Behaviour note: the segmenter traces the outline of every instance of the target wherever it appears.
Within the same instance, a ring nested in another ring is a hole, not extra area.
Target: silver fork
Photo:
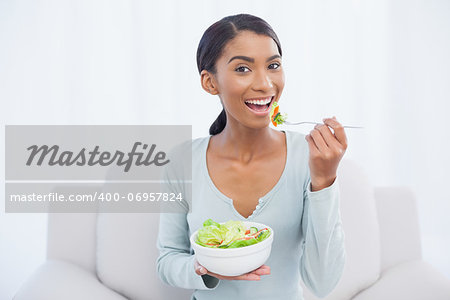
[[[303,122],[292,122],[284,121],[283,124],[289,125],[293,125],[310,124],[322,124],[324,123],[312,122],[305,121]],[[365,127],[355,126],[342,126],[345,128],[357,128],[361,129]]]

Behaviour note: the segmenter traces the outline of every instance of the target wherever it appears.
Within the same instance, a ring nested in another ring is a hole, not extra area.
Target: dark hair
[[[271,37],[277,45],[280,56],[282,55],[281,45],[276,34],[272,28],[267,22],[260,18],[249,14],[239,14],[225,17],[211,25],[204,33],[199,43],[197,51],[197,63],[199,74],[203,69],[216,75],[216,62],[222,54],[224,48],[227,43],[238,35],[242,31],[246,30],[251,31],[257,34],[265,35]],[[226,122],[226,114],[224,108],[209,129],[209,134],[214,135],[219,133],[225,128]]]

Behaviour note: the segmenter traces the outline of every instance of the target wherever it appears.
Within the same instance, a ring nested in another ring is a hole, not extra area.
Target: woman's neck
[[[271,152],[277,139],[276,135],[276,131],[268,127],[259,129],[241,128],[234,128],[227,124],[227,125],[222,132],[214,136],[214,142],[215,146],[214,149],[234,160],[238,160],[244,162],[248,162],[255,158],[268,152]]]

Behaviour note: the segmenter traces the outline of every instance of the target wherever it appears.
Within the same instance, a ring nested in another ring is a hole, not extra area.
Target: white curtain
[[[407,185],[413,188],[419,200],[419,212],[425,259],[450,277],[450,222],[447,215],[450,210],[450,195],[447,190],[450,162],[450,138],[447,114],[450,110],[450,2],[443,0],[407,0],[279,1],[205,1],[46,0],[1,0],[0,5],[0,111],[2,125],[9,124],[192,124],[194,137],[207,135],[209,126],[221,110],[218,98],[207,94],[201,89],[196,64],[196,51],[200,38],[207,27],[224,16],[240,13],[250,13],[261,17],[270,23],[281,40],[286,82],[281,104],[291,120],[320,121],[323,117],[335,115],[343,124],[364,126],[364,130],[354,129],[347,130],[350,145],[345,157],[355,159],[365,167],[374,185]],[[1,281],[0,298],[8,299],[34,268],[45,259],[46,215],[5,214],[0,215],[0,256]],[[308,132],[311,126],[287,129]],[[4,146],[0,151],[4,167]],[[4,202],[4,192],[1,184],[1,198]]]

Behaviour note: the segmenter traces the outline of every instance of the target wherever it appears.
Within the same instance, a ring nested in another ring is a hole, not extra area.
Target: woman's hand
[[[311,179],[311,191],[318,191],[331,185],[336,178],[336,174],[339,163],[347,148],[347,138],[343,126],[334,118],[323,118],[324,124],[318,124],[306,137],[309,147],[310,152],[309,163]],[[333,128],[334,134],[331,131],[329,127]]]
[[[248,273],[242,275],[236,276],[224,276],[217,274],[209,272],[206,268],[201,265],[196,261],[195,261],[194,265],[196,274],[201,275],[205,275],[205,274],[224,280],[246,280],[255,281],[260,280],[260,276],[263,275],[269,275],[270,273],[270,267],[265,265],[263,265],[257,269]]]

